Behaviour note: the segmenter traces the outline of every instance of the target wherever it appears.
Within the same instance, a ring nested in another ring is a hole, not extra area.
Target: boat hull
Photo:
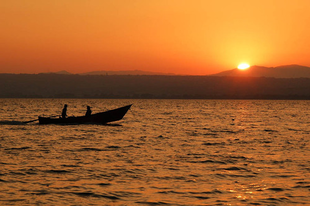
[[[105,124],[107,123],[121,120],[130,108],[133,105],[128,105],[123,107],[112,110],[109,110],[104,112],[93,114],[89,116],[67,117],[69,118],[59,118],[45,117],[39,116],[39,124]]]

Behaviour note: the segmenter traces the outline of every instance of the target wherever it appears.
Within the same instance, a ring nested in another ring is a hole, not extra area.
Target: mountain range
[[[257,66],[252,66],[245,70],[241,70],[237,68],[210,75],[205,76],[217,76],[222,77],[226,76],[237,77],[260,77],[283,78],[310,78],[310,67],[298,65],[286,65],[284,66],[273,67]],[[152,75],[173,76],[181,76],[173,73],[169,73],[153,72],[138,70],[129,70],[125,71],[94,71],[83,73],[78,73],[78,75]],[[73,73],[68,72],[64,70],[63,71],[53,72],[49,74],[61,74],[72,75]],[[185,76],[187,75],[180,75]]]
[[[235,69],[229,70],[212,75],[213,76],[222,76],[243,77],[263,77],[284,78],[310,78],[310,67],[303,66],[297,65],[287,65],[283,66],[273,67],[255,66],[252,66],[249,68],[245,70]]]
[[[127,70],[125,71],[94,71],[82,73],[79,73],[79,75],[174,75],[176,74],[170,73],[152,72],[147,71],[135,70]],[[50,73],[59,74],[65,74],[69,75],[74,73],[71,73],[64,70],[56,72],[52,72]]]

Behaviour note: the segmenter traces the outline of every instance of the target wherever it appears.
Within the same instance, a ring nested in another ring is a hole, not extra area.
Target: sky
[[[0,73],[30,73],[53,72],[64,70],[74,73],[105,70],[106,71],[137,70],[192,75],[208,75],[235,68],[241,63],[245,62],[251,65],[272,66],[295,64],[310,66],[310,0],[176,0],[54,0],[50,1],[34,0],[2,0],[0,4]]]

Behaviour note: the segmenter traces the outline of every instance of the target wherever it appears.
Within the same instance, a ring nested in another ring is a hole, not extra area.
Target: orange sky
[[[55,0],[51,1],[33,0],[0,1],[0,73],[34,73],[64,70],[74,73],[101,70],[139,70],[196,75],[211,74],[234,68],[241,62],[246,62],[251,65],[274,66],[290,64],[298,64],[310,67],[310,0],[172,0]]]

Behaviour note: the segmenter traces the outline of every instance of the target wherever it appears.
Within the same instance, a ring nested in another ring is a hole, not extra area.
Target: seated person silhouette
[[[92,110],[91,112],[91,107],[89,106],[87,106],[87,110],[85,116],[91,116]]]
[[[63,109],[62,112],[61,118],[62,116],[62,118],[66,118],[67,116],[67,104],[65,104]]]

